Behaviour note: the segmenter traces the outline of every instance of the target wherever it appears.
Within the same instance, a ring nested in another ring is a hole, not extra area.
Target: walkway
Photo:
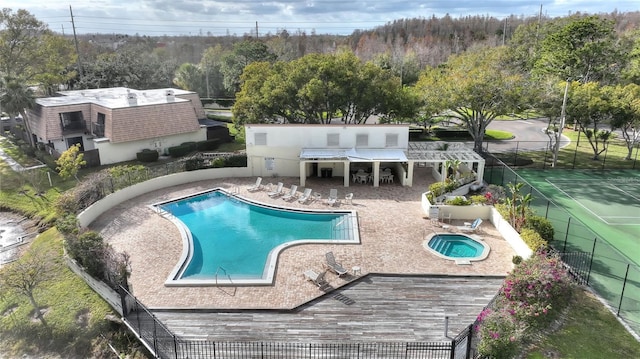
[[[17,162],[11,157],[7,154],[6,154],[2,148],[0,148],[0,159],[7,163],[11,168],[13,171],[18,172],[22,172],[26,170],[30,170],[33,169],[46,167],[46,165],[44,164],[28,167],[24,167]],[[6,139],[0,136],[0,141],[6,141]]]

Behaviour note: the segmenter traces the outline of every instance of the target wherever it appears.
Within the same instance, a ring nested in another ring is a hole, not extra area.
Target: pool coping
[[[489,245],[483,241],[481,237],[476,235],[463,233],[435,232],[426,236],[423,242],[423,247],[429,252],[433,254],[438,257],[456,262],[458,264],[472,264],[467,262],[480,261],[485,260],[488,256],[491,250]],[[429,242],[437,235],[452,235],[463,236],[468,238],[473,241],[482,245],[483,249],[482,253],[476,257],[453,257],[447,256],[435,250],[429,246]]]
[[[360,244],[359,228],[357,210],[335,210],[305,209],[277,206],[246,198],[220,187],[215,187],[208,189],[188,194],[148,205],[151,210],[171,222],[178,228],[182,241],[182,252],[178,261],[163,284],[168,287],[226,286],[242,286],[273,285],[279,256],[284,249],[303,244]],[[215,279],[184,279],[180,278],[187,266],[193,254],[193,239],[190,231],[184,223],[169,212],[162,210],[160,206],[167,203],[174,202],[216,191],[250,204],[272,209],[303,213],[337,213],[347,215],[351,218],[351,225],[349,239],[336,240],[330,239],[302,239],[286,242],[275,247],[269,252],[261,278],[233,279],[227,275],[227,279],[218,279],[217,274]]]

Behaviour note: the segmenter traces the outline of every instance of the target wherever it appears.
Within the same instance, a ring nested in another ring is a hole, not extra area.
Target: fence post
[[[597,241],[597,237],[595,237],[594,240],[590,261],[589,268],[587,276],[587,285],[589,285],[591,271],[592,269],[593,260]]]
[[[570,227],[571,217],[569,217],[568,220],[565,236],[565,238],[563,248],[563,252],[566,252],[566,248],[568,237]]]
[[[153,320],[153,341],[154,351],[157,357],[160,357],[158,349],[158,343],[157,345],[158,340],[157,335],[157,323],[154,317]]]
[[[635,169],[636,164],[638,156],[638,152],[640,151],[640,142],[636,147],[636,153],[633,163],[632,169]]]
[[[178,353],[178,345],[177,341],[176,336],[172,334],[173,339],[174,343],[174,348],[175,358],[177,359],[179,358]]]
[[[451,342],[450,355],[450,359],[454,359],[456,358],[455,351],[456,347],[455,343],[455,339],[452,339]]]
[[[548,215],[550,203],[550,201],[547,201],[546,209],[545,214],[545,218],[548,219]]]
[[[516,147],[514,157],[514,166],[517,166],[517,161],[519,145],[519,142],[520,141],[516,142]]]
[[[619,316],[620,316],[620,312],[624,295],[626,284],[627,282],[630,265],[628,262],[622,288],[620,300],[618,308],[616,315]]]
[[[606,169],[605,168],[605,166],[608,150],[608,146],[605,150],[602,166],[602,170]]]
[[[473,336],[473,324],[470,324],[468,328],[467,344],[466,349],[466,353],[465,358],[467,359],[471,359],[472,346]]]
[[[502,164],[502,173],[501,182],[501,186],[504,186],[504,176],[506,165],[504,164]]]

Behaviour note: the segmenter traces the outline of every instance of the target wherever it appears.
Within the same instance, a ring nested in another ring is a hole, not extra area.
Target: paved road
[[[515,138],[511,140],[490,142],[485,143],[485,148],[488,148],[489,152],[506,152],[513,151],[517,149],[536,150],[543,150],[548,146],[549,138],[543,131],[548,124],[548,119],[526,119],[528,120],[494,121],[488,125],[488,129],[502,130],[510,132],[514,134]],[[572,141],[564,135],[560,143],[562,147],[566,146]]]

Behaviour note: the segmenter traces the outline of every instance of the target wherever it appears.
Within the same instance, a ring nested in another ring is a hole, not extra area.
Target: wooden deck
[[[330,342],[395,342],[440,341],[445,339],[445,316],[449,317],[448,337],[453,338],[474,321],[477,316],[495,295],[504,279],[497,277],[378,275],[370,274],[336,290],[327,293],[293,310],[227,310],[221,311],[177,310],[153,310],[154,315],[179,337],[186,339],[220,341],[303,342],[315,343]]]

